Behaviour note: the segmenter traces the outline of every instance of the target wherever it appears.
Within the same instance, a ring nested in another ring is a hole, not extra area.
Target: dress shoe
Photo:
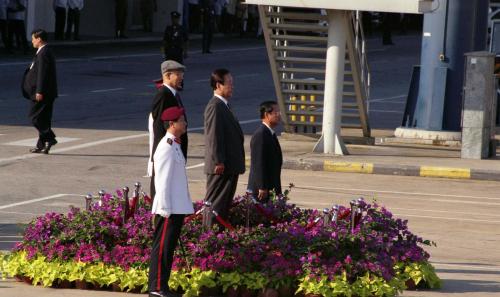
[[[40,148],[37,147],[33,148],[32,148],[28,151],[31,153],[42,153],[42,149],[44,148]]]
[[[43,148],[41,149],[41,153],[48,154],[50,150],[53,145],[57,144],[57,140],[53,139],[55,140],[49,142],[45,142],[45,144]]]

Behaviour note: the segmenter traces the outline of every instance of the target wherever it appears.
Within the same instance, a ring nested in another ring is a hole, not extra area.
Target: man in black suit
[[[54,56],[50,48],[47,44],[47,40],[48,36],[47,32],[41,29],[37,29],[32,32],[32,46],[38,50],[29,68],[25,72],[22,85],[23,96],[28,99],[32,100],[29,116],[34,126],[39,131],[39,137],[35,148],[30,149],[30,153],[41,153],[48,154],[52,146],[57,144],[56,137],[51,128],[52,115],[53,111],[53,104],[58,95],[56,72],[56,64]]]
[[[231,110],[229,103],[233,90],[233,82],[232,77],[229,71],[225,69],[216,69],[211,75],[211,85],[214,91],[214,95],[207,105],[204,114],[205,140],[205,172],[207,175],[207,190],[205,200],[212,203],[212,209],[216,211],[223,219],[227,218],[232,199],[236,190],[239,174],[243,174],[245,170],[244,136],[238,121]],[[209,226],[213,225],[214,215],[205,212],[203,222],[204,226]]]
[[[183,105],[179,92],[182,88],[185,66],[173,60],[166,60],[161,65],[161,69],[163,82],[163,86],[159,88],[157,93],[153,101],[151,114],[153,131],[153,140],[151,152],[151,161],[153,161],[152,156],[153,156],[160,141],[165,135],[166,131],[161,116],[162,112],[168,108],[174,106],[183,107]],[[187,132],[181,136],[181,149],[186,161],[187,159],[188,136],[187,138]],[[155,194],[154,176],[154,163],[151,176],[150,193],[153,199]],[[184,115],[187,122],[187,119],[185,113]]]
[[[269,200],[269,191],[274,190],[276,194],[281,194],[281,169],[283,160],[281,148],[274,129],[277,127],[281,120],[280,111],[279,107],[275,101],[267,101],[260,104],[260,116],[262,123],[253,134],[250,145],[251,151],[251,164],[248,184],[248,188],[259,201],[266,202]]]

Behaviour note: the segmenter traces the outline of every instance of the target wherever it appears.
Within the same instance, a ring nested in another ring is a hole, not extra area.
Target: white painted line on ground
[[[457,268],[461,268],[475,270],[487,270],[500,272],[500,267],[494,267],[474,265],[453,264],[438,263],[431,261],[432,264],[437,268],[443,267]]]
[[[454,211],[450,211],[431,209],[420,209],[404,208],[400,208],[392,207],[389,209],[392,213],[393,210],[406,211],[428,212],[435,212],[442,213],[455,214],[459,215],[464,214],[470,216],[474,216],[474,215],[482,217],[488,216],[489,217],[500,217],[500,215],[498,214],[477,213],[467,212]],[[334,203],[320,202],[304,201],[296,200],[292,200],[291,202],[300,204],[304,205],[308,205],[312,204],[315,205],[328,206],[332,206],[333,204]]]
[[[100,56],[88,58],[73,58],[57,59],[57,63],[64,63],[80,61],[95,61],[113,59],[129,58],[148,57],[161,56],[161,53],[141,53],[137,54],[122,55],[104,56]],[[260,47],[234,48],[215,50],[211,52],[216,53],[233,52],[242,51],[257,50],[266,48],[262,46]],[[0,67],[5,66],[20,66],[18,65],[28,66],[32,60],[25,60],[27,61],[10,62],[4,63],[0,63]],[[201,54],[201,50],[196,50],[194,51],[188,51],[189,54]]]
[[[29,138],[31,139],[26,139],[12,142],[6,143],[3,144],[5,145],[16,146],[20,146],[33,147],[36,145],[38,138]],[[81,139],[79,138],[61,137],[57,137],[58,144],[59,143],[65,143],[75,141]]]
[[[408,97],[407,96],[406,94],[401,94],[403,95],[400,95],[389,97],[380,98],[368,100],[369,103],[377,102],[388,101],[396,99]]]
[[[81,196],[83,195],[73,194],[57,194],[55,195],[54,195],[38,198],[24,201],[0,206],[0,210],[3,209],[9,208],[22,205],[29,204],[42,201],[48,200],[55,199],[66,196]]]
[[[41,213],[37,213],[21,212],[4,211],[0,211],[0,213],[5,214],[13,214],[26,215],[35,216],[44,215]]]
[[[250,73],[252,74],[248,74],[236,75],[232,78],[236,79],[240,78],[255,77],[262,75],[261,73]],[[199,80],[194,80],[195,83],[208,82],[211,80],[209,79],[197,79]]]
[[[202,167],[206,164],[202,163],[201,163],[199,164],[194,165],[187,167],[186,166],[186,170],[197,168]]]
[[[500,221],[488,220],[475,219],[471,219],[460,217],[459,218],[453,217],[446,217],[426,216],[409,214],[399,213],[392,212],[393,215],[403,217],[409,217],[422,218],[429,219],[444,220],[459,221],[463,221],[481,223],[500,224]],[[299,201],[291,200],[290,202],[295,204],[308,205],[312,204],[317,205],[325,205],[330,206],[333,204],[329,203],[314,202],[306,201]],[[312,208],[318,210],[322,210],[322,208],[316,208]]]
[[[457,218],[429,216],[416,215],[408,214],[394,213],[392,214],[398,216],[411,217],[429,219],[443,220],[458,221],[462,221],[480,223],[500,224],[500,221],[488,220],[471,219],[465,218]]]
[[[416,192],[392,191],[377,190],[371,189],[360,189],[350,188],[328,187],[306,186],[302,186],[295,184],[295,188],[299,189],[312,190],[317,190],[340,191],[346,191],[347,193],[366,192],[380,193],[389,194],[397,194],[413,196],[428,196],[445,197],[462,198],[483,200],[493,200],[500,201],[500,198],[487,197],[481,196],[455,195],[449,194],[430,193]]]
[[[387,110],[378,110],[370,109],[369,112],[384,113],[403,113],[404,111]]]
[[[60,153],[79,149],[91,147],[103,144],[113,143],[114,142],[133,139],[143,137],[149,137],[149,133],[145,133],[141,134],[138,134],[126,136],[112,138],[96,141],[74,146],[58,149],[53,149],[49,152],[54,153]],[[43,154],[24,154],[26,155],[15,156],[13,157],[0,159],[0,164],[3,163],[28,159],[42,156],[46,156]],[[262,121],[259,119],[254,119],[250,120],[239,121],[241,125]],[[194,128],[188,128],[188,131],[203,131],[204,127],[196,127]]]
[[[114,91],[124,90],[124,88],[114,88],[110,89],[107,89],[95,90],[89,92],[94,93],[111,92]]]

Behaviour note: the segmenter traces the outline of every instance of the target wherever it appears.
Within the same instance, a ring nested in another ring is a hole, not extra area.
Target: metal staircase
[[[259,11],[277,97],[282,113],[286,131],[294,133],[317,133],[321,131],[322,124],[325,69],[328,25],[325,10],[259,5]],[[370,75],[366,55],[364,39],[359,12],[353,12],[347,36],[344,85],[342,104],[342,127],[360,129],[365,137],[370,137],[370,129],[368,121],[366,102],[369,95]]]

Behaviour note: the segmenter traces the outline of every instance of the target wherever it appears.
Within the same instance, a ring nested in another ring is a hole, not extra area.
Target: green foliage
[[[344,296],[348,297],[355,296],[363,297],[376,296],[397,296],[404,288],[404,281],[395,278],[388,282],[382,278],[372,274],[368,273],[361,277],[358,277],[351,285],[348,281],[345,271],[342,275],[330,280],[325,274],[319,278],[312,278],[309,276],[302,277],[297,293],[302,292],[305,294],[317,294],[325,297]]]
[[[440,289],[442,284],[440,279],[437,275],[433,266],[429,262],[425,261],[426,262],[406,263],[400,263],[395,267],[399,271],[398,278],[402,279],[405,281],[410,279],[416,284],[414,285],[433,289]],[[425,284],[421,284],[422,281]]]

